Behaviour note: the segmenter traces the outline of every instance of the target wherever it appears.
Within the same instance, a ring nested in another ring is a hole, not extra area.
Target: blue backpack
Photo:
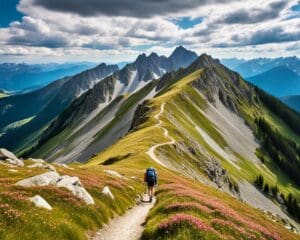
[[[148,168],[147,171],[147,176],[146,174],[147,178],[147,182],[150,183],[148,182],[152,183],[155,183],[157,179],[156,178],[156,174],[154,168]]]

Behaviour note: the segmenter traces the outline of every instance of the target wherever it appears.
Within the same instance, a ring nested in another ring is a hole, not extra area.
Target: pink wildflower
[[[159,229],[165,229],[165,230],[169,229],[173,226],[179,225],[183,223],[186,223],[191,224],[197,228],[199,230],[203,232],[214,232],[214,229],[213,229],[205,223],[203,222],[198,218],[190,215],[184,214],[175,214],[165,221],[160,224],[159,225]]]

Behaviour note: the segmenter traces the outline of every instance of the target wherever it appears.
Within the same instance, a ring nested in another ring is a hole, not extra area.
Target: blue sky
[[[0,3],[0,27],[8,27],[9,24],[14,21],[21,20],[23,14],[17,11],[16,6],[19,1],[20,0],[1,0]]]
[[[237,57],[242,58],[289,56],[295,55],[300,57],[300,0],[225,0],[221,1],[209,0],[197,0],[183,1],[173,0],[157,1],[141,0],[137,1],[119,0],[78,0],[74,1],[66,0],[0,0],[0,62],[8,61],[17,62],[33,62],[94,61],[98,62],[131,61],[139,54],[143,52],[149,54],[153,51],[166,55],[170,54],[176,46],[181,45],[200,54],[205,52],[219,58]]]
[[[203,20],[203,18],[201,17],[195,18],[193,19],[189,17],[181,17],[183,18],[179,18],[175,20],[174,19],[174,23],[184,29],[192,28],[196,25],[201,23]]]

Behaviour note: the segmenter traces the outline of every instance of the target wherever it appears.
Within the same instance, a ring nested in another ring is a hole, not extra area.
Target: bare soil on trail
[[[126,212],[125,215],[116,218],[112,220],[95,234],[90,240],[138,240],[141,236],[144,229],[143,223],[144,225],[148,213],[155,203],[155,199],[154,198],[151,204],[149,201],[149,197],[145,195],[143,198],[142,202]]]

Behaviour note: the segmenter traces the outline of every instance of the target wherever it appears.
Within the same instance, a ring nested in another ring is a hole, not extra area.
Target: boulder
[[[105,186],[102,191],[102,193],[108,196],[112,199],[114,200],[114,197],[110,190],[111,189],[107,186]]]
[[[8,158],[4,161],[7,163],[13,165],[20,166],[20,167],[24,166],[24,162],[19,159],[10,159]]]
[[[2,148],[0,148],[0,160],[13,159],[11,160],[18,159],[14,154],[6,149]]]
[[[56,183],[57,186],[59,187],[63,187],[69,190],[76,196],[84,201],[88,204],[93,204],[95,203],[92,197],[86,190],[82,185],[78,177],[72,177],[65,175],[66,176],[62,176]]]
[[[36,207],[43,208],[50,210],[52,210],[52,208],[44,198],[43,199],[40,195],[36,195],[33,197],[29,198],[30,201],[34,203]]]
[[[15,165],[18,166],[24,166],[24,165],[23,161],[19,159],[11,152],[6,149],[2,148],[0,148],[0,160],[2,160],[9,164]]]
[[[26,187],[42,186],[46,186],[52,184],[56,184],[56,182],[60,179],[60,175],[56,172],[48,172],[39,175],[28,178],[17,182],[16,185]]]
[[[88,204],[93,204],[95,203],[92,197],[86,190],[82,185],[78,177],[73,177],[65,175],[66,176],[60,176],[56,171],[52,171],[29,178],[20,181],[16,183],[16,185],[25,187],[44,186],[53,185],[57,187],[62,187],[67,189],[73,193],[76,196],[84,201]]]

